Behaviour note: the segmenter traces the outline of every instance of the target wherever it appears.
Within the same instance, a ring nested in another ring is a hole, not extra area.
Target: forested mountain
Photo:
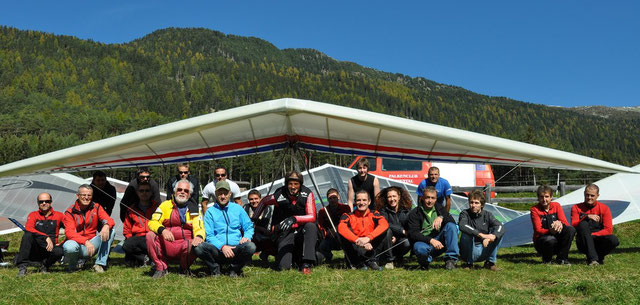
[[[636,116],[623,116],[614,120],[557,107],[550,107],[499,97],[491,97],[474,93],[459,87],[441,84],[426,79],[379,71],[348,62],[337,61],[320,52],[309,49],[279,49],[265,40],[229,35],[206,29],[162,29],[127,44],[106,44],[36,31],[26,31],[0,26],[0,125],[1,135],[0,165],[9,162],[74,145],[205,113],[282,97],[300,98],[364,109],[556,148],[626,165],[640,164],[640,119]],[[240,178],[253,181],[253,176]]]

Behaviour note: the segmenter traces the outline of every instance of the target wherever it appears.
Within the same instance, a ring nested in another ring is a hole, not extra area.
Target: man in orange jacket
[[[390,243],[386,233],[389,225],[386,219],[378,212],[368,210],[371,200],[367,191],[361,190],[356,193],[355,198],[355,202],[357,209],[352,213],[343,215],[338,226],[338,233],[341,234],[343,247],[347,258],[352,267],[362,269],[383,270],[378,263],[377,255],[389,249]]]
[[[92,201],[93,190],[89,184],[84,184],[79,187],[76,201],[64,214],[64,219],[65,233],[67,240],[63,245],[64,255],[68,265],[68,271],[75,271],[77,267],[77,262],[80,255],[84,258],[92,257],[97,252],[97,257],[93,268],[95,272],[100,273],[104,272],[112,243],[115,235],[113,228],[115,224],[113,220],[102,206]]]

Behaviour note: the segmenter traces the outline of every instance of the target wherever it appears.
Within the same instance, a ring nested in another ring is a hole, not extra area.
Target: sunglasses
[[[44,203],[51,204],[52,202],[52,200],[38,200],[38,204],[42,204]]]
[[[150,179],[150,175],[140,175],[139,178],[142,179]]]
[[[138,192],[143,193],[149,193],[152,191],[148,189],[139,189]]]
[[[227,175],[225,174],[215,174],[215,177],[224,177]]]
[[[177,192],[183,192],[188,194],[189,192],[190,194],[190,189],[177,188],[176,191]]]
[[[179,174],[189,174],[189,171],[179,171]]]

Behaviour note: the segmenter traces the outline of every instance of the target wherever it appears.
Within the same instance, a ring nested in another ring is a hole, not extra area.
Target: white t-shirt
[[[203,199],[208,199],[206,200],[211,201],[207,204],[211,204],[216,201],[215,200],[215,181],[212,181],[205,186],[202,192],[202,195]],[[232,200],[241,197],[240,194],[241,192],[239,186],[234,182],[228,179],[225,180],[228,182],[231,189],[232,195]]]

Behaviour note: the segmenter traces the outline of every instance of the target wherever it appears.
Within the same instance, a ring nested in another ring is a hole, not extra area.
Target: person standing
[[[356,193],[361,190],[365,190],[369,195],[371,199],[371,205],[369,208],[371,211],[375,210],[375,200],[373,200],[377,195],[380,191],[379,180],[375,176],[368,174],[370,166],[368,159],[363,157],[359,159],[356,163],[357,174],[350,179],[348,183],[348,198],[347,202],[352,212],[354,209],[354,201]]]

